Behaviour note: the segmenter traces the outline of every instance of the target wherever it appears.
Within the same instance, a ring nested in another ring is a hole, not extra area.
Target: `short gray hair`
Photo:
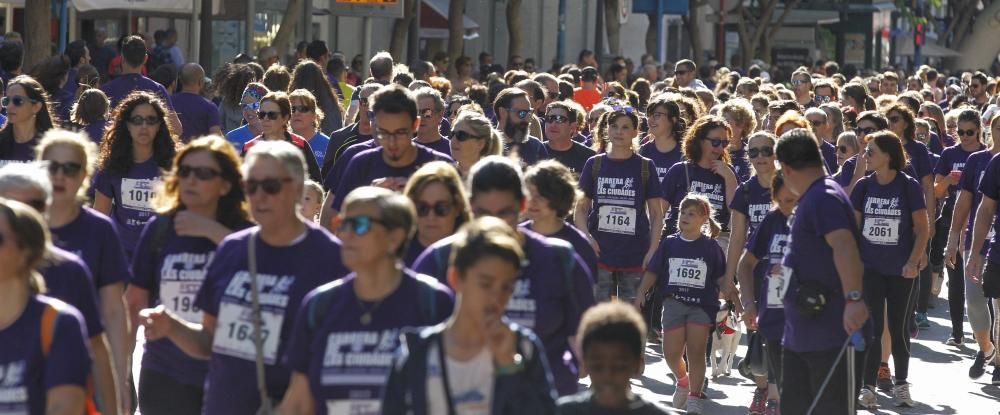
[[[434,102],[434,112],[440,113],[444,111],[444,102],[439,91],[433,88],[429,87],[422,87],[414,91],[416,100],[417,99],[418,103],[420,99],[431,98]]]
[[[388,51],[381,51],[372,57],[369,63],[369,67],[371,76],[376,79],[392,79],[394,63],[391,53],[390,55]]]
[[[51,205],[52,197],[52,186],[47,172],[43,169],[39,163],[10,163],[0,168],[0,194],[15,190],[35,190],[42,194],[45,199],[46,206]]]
[[[247,177],[252,166],[256,163],[259,158],[270,158],[280,163],[285,169],[294,183],[301,185],[305,182],[307,169],[305,160],[301,150],[288,142],[282,141],[260,141],[250,148],[245,157],[242,167],[242,173],[244,177]]]

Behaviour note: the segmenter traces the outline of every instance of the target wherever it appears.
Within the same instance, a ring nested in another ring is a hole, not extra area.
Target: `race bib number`
[[[774,264],[769,276],[766,304],[767,308],[783,308],[783,301],[792,272],[791,268],[785,266],[780,264]]]
[[[668,285],[681,287],[704,289],[707,277],[707,265],[703,260],[699,259],[675,258],[669,258],[669,274]]]
[[[381,414],[381,402],[378,400],[326,400],[327,413],[331,415],[377,415]]]
[[[179,281],[163,280],[160,284],[160,300],[163,305],[187,321],[197,323],[202,322],[202,312],[194,305],[196,295],[199,290],[201,285],[201,281]]]
[[[599,208],[598,227],[598,231],[610,233],[630,235],[635,235],[636,219],[637,209],[630,207],[612,205],[604,205]]]
[[[213,351],[218,353],[251,361],[255,360],[253,312],[250,306],[230,303],[223,301],[220,306],[216,329],[213,344]],[[261,309],[261,331],[263,356],[266,364],[272,364],[276,363],[279,336],[283,321],[284,314]]]
[[[142,211],[152,211],[151,202],[154,195],[154,186],[157,181],[146,179],[133,179],[123,178],[121,184],[121,192],[122,206],[130,209]]]
[[[874,244],[881,245],[897,245],[899,241],[899,231],[900,219],[895,219],[870,217],[865,219],[864,228],[864,235],[867,240]]]

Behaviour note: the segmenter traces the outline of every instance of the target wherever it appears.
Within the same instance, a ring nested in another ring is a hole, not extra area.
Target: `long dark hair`
[[[176,169],[184,158],[199,151],[203,151],[209,153],[218,165],[222,179],[229,183],[231,189],[217,201],[216,220],[223,225],[231,229],[236,229],[241,224],[250,222],[249,209],[242,186],[242,174],[240,169],[241,161],[233,146],[226,140],[214,135],[209,135],[192,141],[178,150],[177,154],[174,160],[174,170],[169,174],[164,175],[163,191],[158,194],[154,202],[159,214],[173,214],[186,208],[181,201],[178,188],[180,180],[177,175]]]
[[[251,67],[245,64],[228,64],[217,72],[216,77],[218,79],[213,80],[213,84],[218,85],[218,90],[222,98],[223,103],[231,107],[239,107],[243,96],[243,92],[247,85],[252,82],[258,81],[254,71]]]
[[[52,106],[49,101],[49,96],[41,84],[33,77],[26,75],[20,75],[9,81],[7,85],[7,92],[9,92],[11,86],[18,85],[24,89],[26,96],[42,104],[42,109],[38,112],[35,123],[36,133],[40,135],[54,127],[53,120],[57,119],[52,112]],[[8,121],[0,132],[0,138],[9,135],[13,138],[13,124]]]
[[[310,60],[304,60],[294,67],[291,83],[288,90],[304,89],[308,90],[314,94],[320,107],[324,106],[327,102],[331,103],[342,119],[344,112],[340,99],[334,93],[332,87],[320,66]],[[327,117],[332,116],[332,114],[326,114]]]
[[[153,107],[161,122],[153,142],[153,157],[157,166],[163,169],[170,169],[177,150],[178,143],[176,135],[166,117],[167,112],[165,104],[156,96],[148,92],[142,91],[130,93],[116,108],[106,129],[101,145],[98,166],[101,171],[124,176],[134,166],[132,140],[126,120],[139,105],[147,104]]]

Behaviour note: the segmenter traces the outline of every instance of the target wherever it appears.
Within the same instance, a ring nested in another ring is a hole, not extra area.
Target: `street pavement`
[[[909,379],[912,397],[918,404],[913,408],[895,408],[891,396],[879,392],[879,408],[871,413],[887,415],[906,414],[954,414],[965,415],[1000,414],[1000,386],[990,385],[993,367],[988,367],[985,375],[974,382],[968,376],[968,370],[977,349],[971,334],[971,329],[966,321],[964,345],[960,347],[947,346],[944,342],[950,333],[950,320],[948,314],[947,287],[944,286],[940,297],[933,300],[936,308],[929,310],[930,329],[922,330],[912,343]],[[734,367],[746,353],[746,337],[745,330],[731,376],[711,380],[706,393],[709,399],[705,407],[705,415],[743,415],[747,413],[754,386],[752,382],[740,375]],[[645,398],[669,408],[674,385],[658,344],[649,344],[646,351],[646,368],[643,376],[632,381],[634,391]],[[582,385],[590,383],[584,378]],[[862,415],[868,411],[859,411]]]

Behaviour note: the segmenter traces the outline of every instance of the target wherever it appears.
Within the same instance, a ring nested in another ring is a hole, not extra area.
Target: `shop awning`
[[[924,57],[954,57],[961,56],[960,53],[952,49],[932,43],[925,42],[922,46],[920,54]],[[896,53],[901,56],[911,56],[914,54],[913,35],[901,35],[894,38],[898,48]]]
[[[448,0],[421,0],[420,13],[420,33],[422,38],[445,39],[449,38]],[[479,24],[466,15],[463,15],[463,36],[466,40],[478,38],[479,34]]]
[[[140,10],[146,12],[173,13],[183,13],[190,14],[193,6],[193,0],[70,0],[70,3],[77,11],[84,12],[96,10]],[[14,5],[16,7],[23,7],[26,0],[7,0],[0,2]]]

